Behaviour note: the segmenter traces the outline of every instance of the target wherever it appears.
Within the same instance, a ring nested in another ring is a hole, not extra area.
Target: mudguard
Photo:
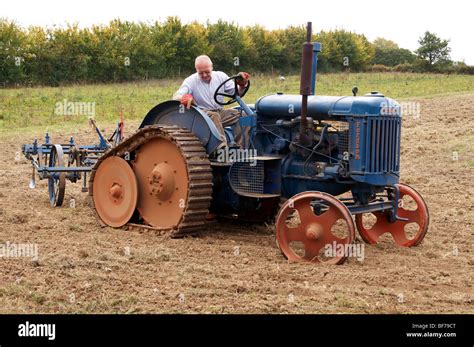
[[[211,154],[222,142],[218,131],[215,125],[207,114],[202,110],[194,106],[189,109],[182,107],[179,101],[170,100],[159,104],[150,110],[143,120],[139,128],[143,128],[144,126],[156,124],[169,125],[175,125],[187,129],[197,136],[202,143],[206,150],[207,154]]]

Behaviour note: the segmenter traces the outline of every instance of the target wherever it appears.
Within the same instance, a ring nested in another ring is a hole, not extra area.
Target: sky
[[[399,46],[414,51],[418,46],[418,39],[427,30],[435,33],[443,39],[450,39],[451,59],[474,65],[474,17],[474,2],[470,0],[451,0],[447,1],[411,0],[386,1],[380,0],[293,0],[265,1],[249,0],[227,1],[195,0],[160,1],[144,0],[116,0],[112,1],[88,0],[73,1],[67,0],[33,0],[13,1],[2,1],[0,9],[0,17],[5,17],[26,27],[30,25],[52,26],[56,25],[63,26],[67,23],[76,23],[83,28],[96,24],[107,24],[111,19],[118,18],[131,21],[163,21],[169,16],[179,16],[184,23],[195,21],[203,23],[207,21],[215,22],[220,18],[243,26],[248,25],[259,24],[269,29],[285,28],[290,25],[303,25],[310,20],[313,24],[313,33],[321,30],[344,29],[365,35],[371,41],[378,37],[382,37],[395,41]]]

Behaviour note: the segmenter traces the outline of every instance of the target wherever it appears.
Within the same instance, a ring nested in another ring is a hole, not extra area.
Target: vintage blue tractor
[[[399,103],[375,91],[360,97],[354,87],[352,96],[315,96],[317,55],[321,47],[319,43],[311,43],[311,26],[309,22],[307,40],[303,47],[300,95],[271,94],[262,97],[253,105],[247,105],[237,93],[231,95],[220,92],[224,84],[239,77],[235,76],[224,82],[214,95],[215,101],[225,106],[237,101],[243,135],[243,146],[223,147],[218,131],[208,115],[197,107],[186,108],[176,101],[167,101],[156,106],[146,115],[137,132],[106,151],[90,169],[89,192],[94,207],[102,223],[114,227],[139,227],[180,236],[201,230],[211,215],[253,222],[275,220],[276,238],[280,249],[288,260],[340,264],[348,257],[347,252],[336,252],[328,256],[328,246],[345,249],[354,243],[356,226],[364,241],[375,244],[383,233],[390,233],[397,244],[403,246],[416,246],[423,240],[428,228],[429,216],[426,204],[418,192],[406,185],[399,183],[400,165],[401,112]],[[227,143],[234,143],[232,129],[226,128]]]

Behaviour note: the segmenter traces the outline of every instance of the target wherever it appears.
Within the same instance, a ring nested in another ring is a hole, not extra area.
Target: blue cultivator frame
[[[44,144],[39,144],[36,138],[32,144],[26,144],[22,146],[22,151],[26,158],[31,161],[32,167],[32,177],[29,186],[33,190],[36,186],[36,171],[40,180],[48,179],[48,187],[49,199],[52,206],[62,206],[64,200],[66,179],[74,183],[82,179],[83,183],[82,192],[87,192],[87,175],[92,169],[99,157],[111,147],[120,143],[123,139],[123,131],[124,125],[122,119],[118,124],[113,134],[109,140],[106,139],[97,126],[95,120],[89,119],[90,123],[98,135],[99,143],[97,144],[82,146],[77,146],[72,136],[67,144],[52,143],[50,136],[46,132]]]

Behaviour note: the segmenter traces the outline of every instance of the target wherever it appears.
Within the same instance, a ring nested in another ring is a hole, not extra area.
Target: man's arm
[[[187,83],[186,80],[185,80],[180,87],[174,94],[172,98],[174,100],[181,101],[182,97],[187,94],[191,94],[191,92],[192,92]]]
[[[185,106],[189,109],[191,106],[193,102],[193,98],[191,93],[191,89],[185,80],[176,93],[174,94],[172,99],[175,100],[179,101]]]

